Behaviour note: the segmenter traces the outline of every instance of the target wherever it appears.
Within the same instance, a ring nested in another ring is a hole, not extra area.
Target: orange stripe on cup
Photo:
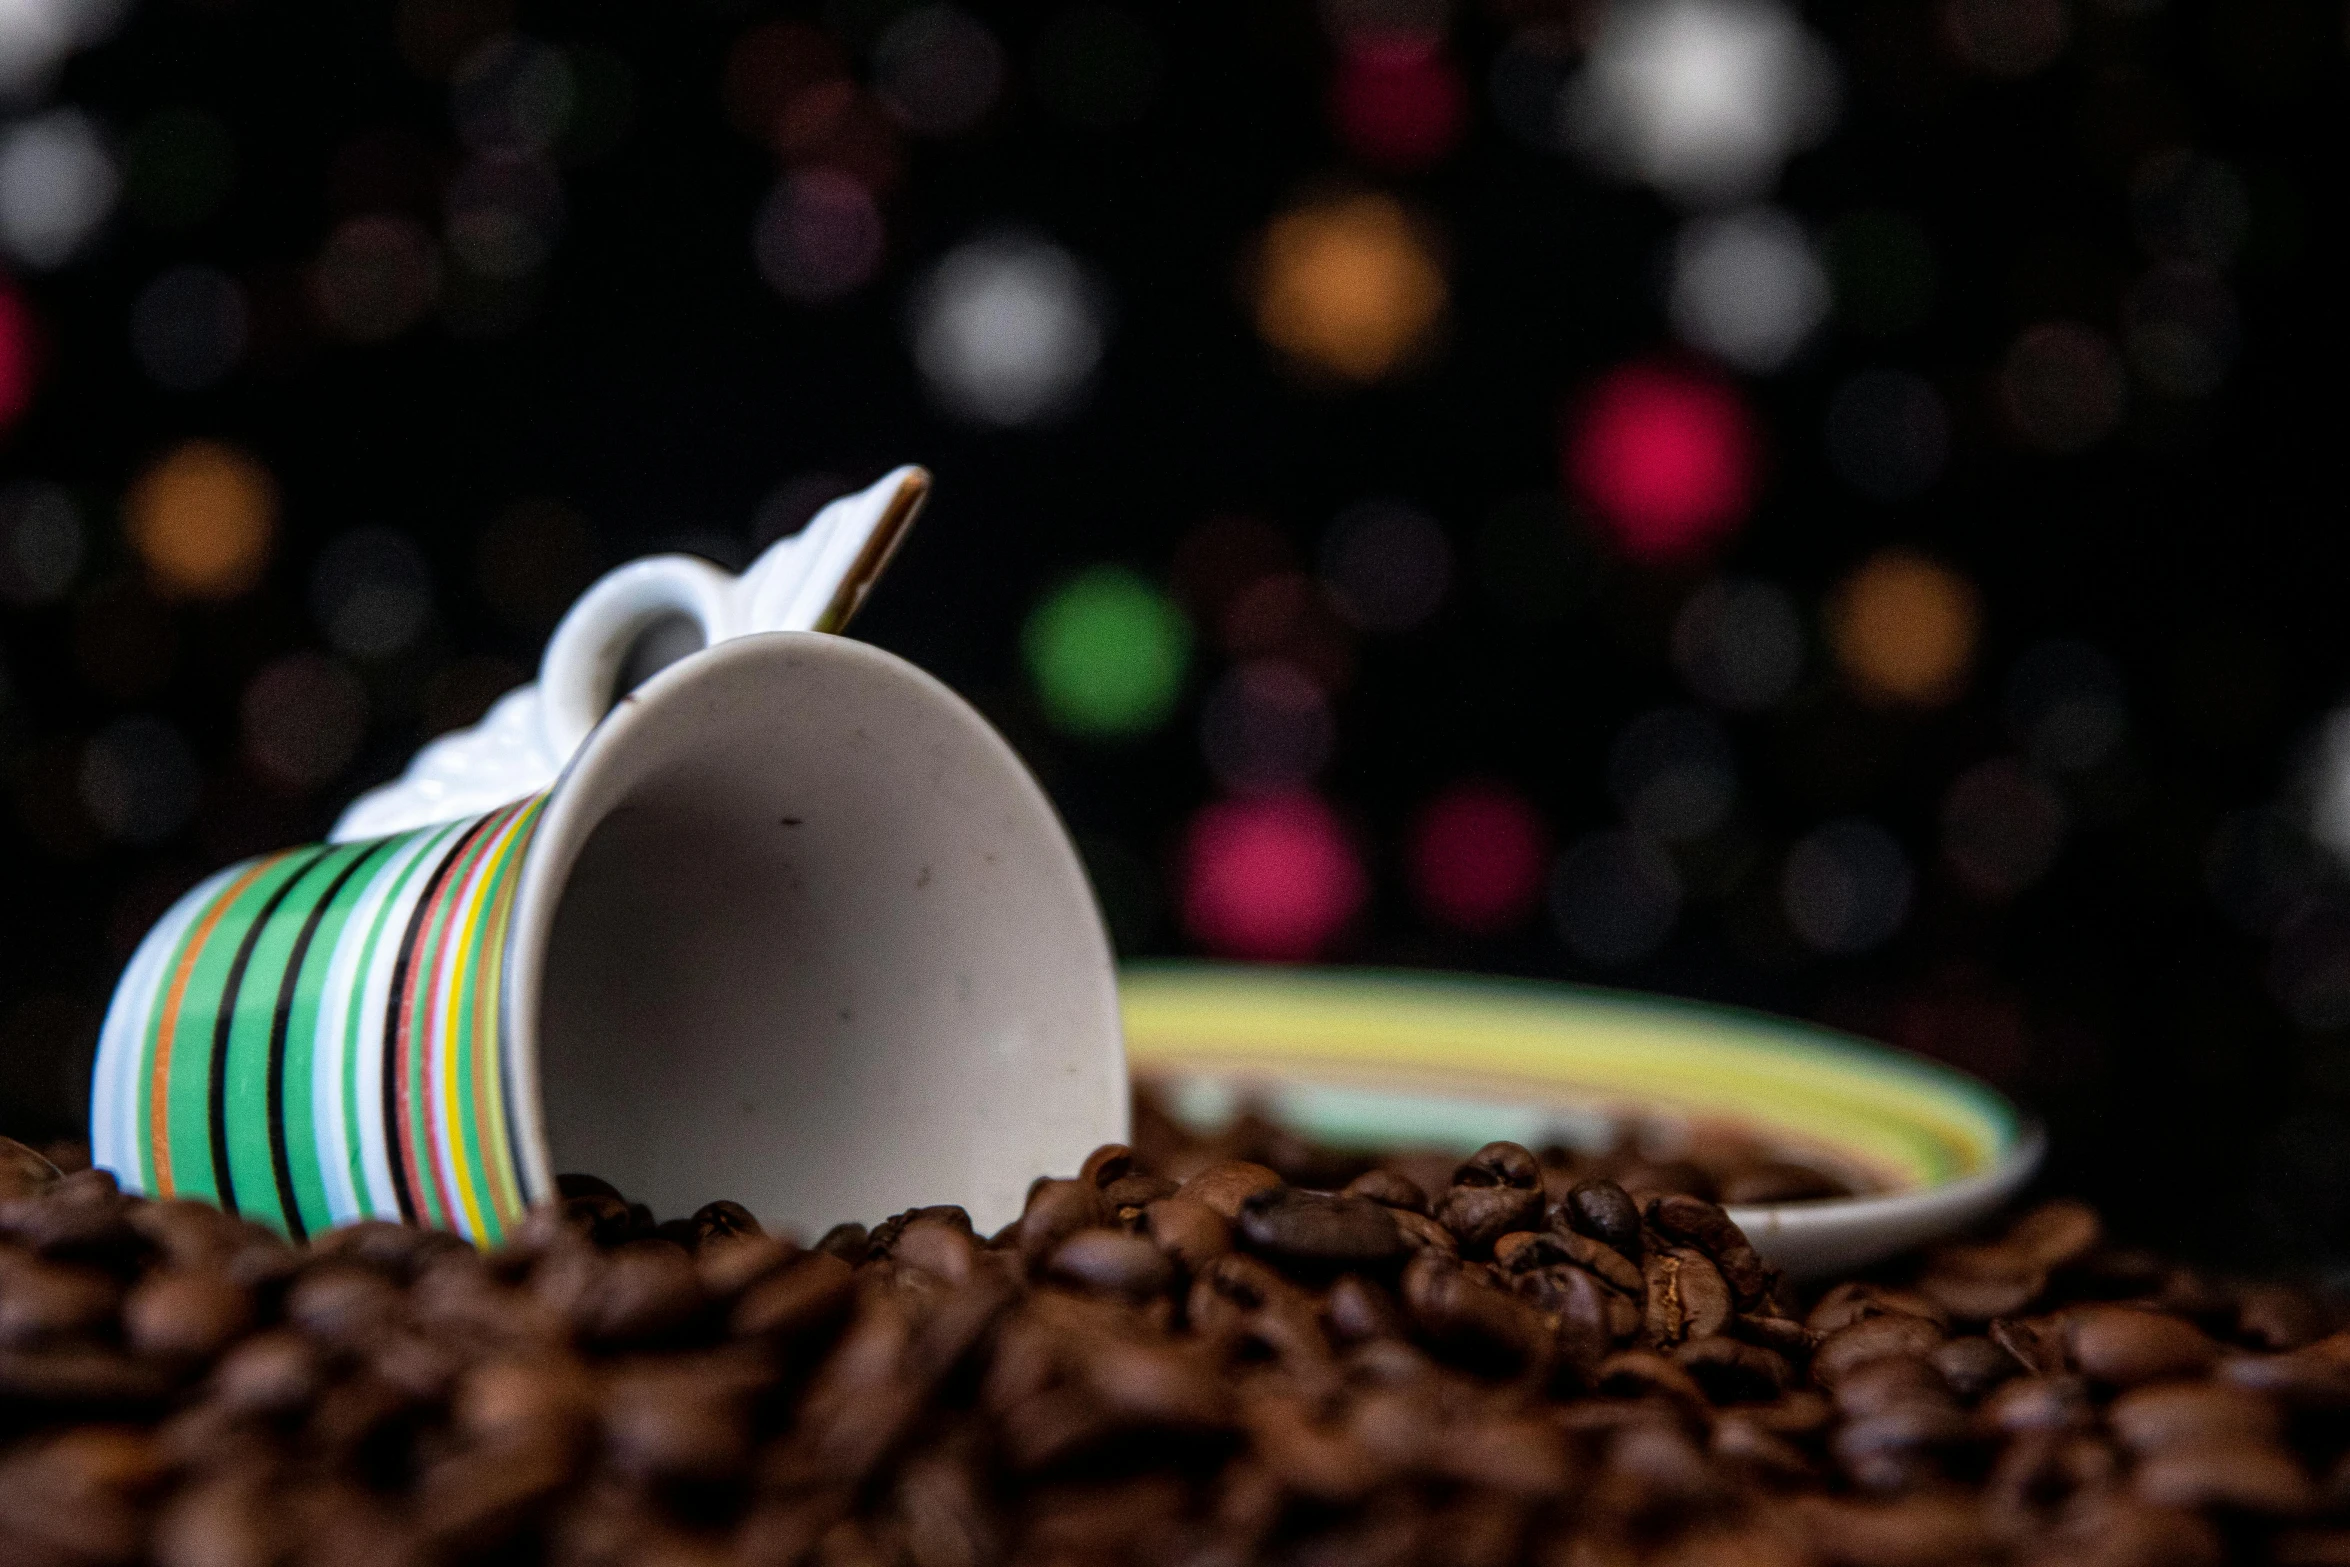
[[[267,870],[287,857],[289,851],[258,860],[218,895],[187,938],[167,988],[158,1018],[156,1055],[150,1078],[150,1144],[153,1154],[156,1198],[168,1198],[174,1195],[170,1151],[168,1097],[173,1040],[184,995],[196,963],[211,934],[238,897]]]

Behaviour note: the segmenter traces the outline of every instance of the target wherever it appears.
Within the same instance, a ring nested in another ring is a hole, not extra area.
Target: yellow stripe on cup
[[[1937,1186],[1990,1172],[2018,1150],[2026,1133],[2015,1107],[1985,1084],[1945,1066],[1834,1032],[1738,1009],[1573,985],[1395,971],[1258,968],[1195,963],[1145,963],[1126,967],[1120,984],[1130,1066],[1178,1086],[1263,1092],[1308,1134],[1343,1145],[1402,1144],[1453,1146],[1638,1117],[1739,1122],[1767,1140],[1826,1157],[1891,1192]]]

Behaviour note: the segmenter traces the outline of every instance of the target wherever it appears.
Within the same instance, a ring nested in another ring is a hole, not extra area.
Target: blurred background
[[[147,924],[201,875],[238,856],[318,837],[346,800],[529,674],[554,619],[603,566],[664,548],[740,565],[827,500],[905,460],[936,470],[936,499],[854,630],[945,677],[1014,738],[1079,835],[1122,952],[1442,966],[1655,988],[1806,1015],[1958,1063],[2020,1094],[2055,1125],[2054,1185],[2106,1202],[2126,1232],[2252,1267],[2350,1262],[2350,649],[2343,415],[2344,10],[2294,0],[1275,0],[1189,4],[491,0],[6,0],[0,19],[0,1131],[39,1139],[79,1130],[91,1044],[114,976]]]

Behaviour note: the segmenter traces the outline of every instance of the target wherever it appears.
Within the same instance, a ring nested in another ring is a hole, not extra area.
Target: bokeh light
[[[2217,390],[2230,370],[2238,352],[2240,332],[2237,305],[2226,283],[2210,270],[2193,264],[2173,263],[2155,268],[2132,286],[2123,299],[2123,340],[2132,368],[2156,391],[2178,398],[2203,397]]]
[[[1889,503],[1911,499],[1929,490],[1942,471],[1949,453],[1949,417],[1944,401],[1931,384],[1912,372],[1892,369],[1871,369],[1858,372],[1839,385],[1829,400],[1825,422],[1825,447],[1831,468],[1849,487],[1872,499]]]
[[[2070,19],[2064,0],[1943,0],[1941,12],[1945,40],[1960,60],[1990,76],[2017,80],[2050,66],[2062,53],[2070,37]]]
[[[296,653],[264,666],[246,686],[238,706],[244,755],[258,773],[281,788],[300,793],[330,783],[348,767],[366,734],[367,695],[357,676],[339,661],[314,653]]]
[[[1311,371],[1353,382],[1377,382],[1403,369],[1428,348],[1445,314],[1448,290],[1444,272],[1428,240],[1399,203],[1384,195],[1358,194],[1301,206],[1276,217],[1265,230],[1255,277],[1254,313],[1259,332],[1269,344]]]
[[[1395,499],[1377,498],[1356,503],[1339,513],[1322,539],[1319,564],[1322,582],[1342,615],[1360,630],[1391,633],[1406,631],[1426,621],[1442,603],[1452,578],[1452,549],[1442,526],[1421,510]]]
[[[1448,785],[1417,812],[1408,833],[1406,854],[1411,885],[1422,909],[1436,923],[1471,934],[1492,936],[1518,927],[1534,914],[1542,900],[1551,835],[1540,813],[1518,791],[1496,783],[1472,780]]]
[[[1424,170],[1441,161],[1458,143],[1466,121],[1467,93],[1436,34],[1376,31],[1345,37],[1331,93],[1331,114],[1343,144],[1360,160],[1377,168],[1401,172]]]
[[[24,480],[0,490],[0,596],[19,605],[49,604],[63,597],[78,578],[87,558],[88,542],[79,509],[66,489],[53,483]]]
[[[388,528],[366,527],[343,533],[328,544],[313,567],[308,586],[309,611],[332,647],[349,657],[364,659],[389,657],[412,646],[430,623],[433,604],[431,574],[412,539]]]
[[[34,269],[56,268],[74,255],[112,212],[119,189],[119,174],[96,126],[78,110],[62,107],[19,122],[0,134],[0,246],[19,262]]]
[[[200,599],[232,599],[256,586],[268,561],[277,521],[277,488],[267,469],[246,453],[214,441],[190,441],[175,449],[140,476],[125,498],[128,537],[160,590],[169,595]]]
[[[914,358],[933,397],[950,412],[979,423],[1008,426],[1041,422],[1071,412],[1086,388],[1104,351],[1108,330],[1105,289],[1069,251],[1037,236],[1008,231],[970,240],[947,254],[916,287],[911,304]]]
[[[871,279],[882,257],[885,235],[882,216],[865,186],[845,173],[829,168],[813,168],[788,174],[779,180],[760,209],[753,235],[753,250],[761,275],[783,296],[804,303],[823,303],[846,296]]]
[[[201,793],[202,778],[190,748],[178,730],[161,718],[139,715],[115,720],[93,735],[83,749],[78,775],[79,797],[92,822],[110,839],[132,845],[152,845],[172,837],[192,818]]]
[[[1606,775],[1610,794],[1632,827],[1650,838],[1671,842],[1700,838],[1722,825],[1737,797],[1736,749],[1721,722],[1703,709],[1674,707],[1653,710],[1634,719],[1618,735],[1608,751]]]
[[[1252,659],[1229,668],[1208,693],[1201,712],[1201,746],[1211,772],[1227,791],[1239,794],[1289,793],[1311,784],[1328,764],[1336,741],[1336,724],[1322,691],[1308,675],[1283,659]]]
[[[1004,85],[1005,65],[1002,48],[987,26],[969,13],[949,4],[920,5],[897,17],[882,34],[874,49],[875,88],[884,103],[911,131],[927,136],[952,136],[973,128],[994,104]]]
[[[1660,948],[1680,916],[1682,883],[1672,861],[1650,841],[1631,831],[1615,830],[1587,834],[1559,855],[1549,882],[1551,913],[1562,941],[1577,958],[1596,967],[1611,968],[1635,962]]]
[[[481,149],[461,166],[447,187],[444,234],[450,251],[465,268],[479,277],[503,281],[519,279],[545,266],[558,241],[566,212],[562,182],[553,168],[540,157],[504,149]]]
[[[389,341],[418,323],[437,301],[442,273],[437,245],[415,220],[395,214],[367,214],[347,220],[331,232],[311,272],[312,297],[323,322],[333,333],[358,344]]]
[[[1880,824],[1861,818],[1847,818],[1824,824],[1802,838],[1788,851],[1781,882],[1782,903],[1790,925],[1811,948],[1830,955],[1851,955],[1874,950],[1892,937],[1907,918],[1914,882],[1909,862],[1897,839]]]
[[[1715,380],[1668,367],[1640,364],[1618,369],[1601,382],[1575,415],[1567,446],[1567,474],[1575,490],[1596,513],[1619,548],[1635,561],[1660,562],[1701,554],[1743,521],[1756,483],[1757,445],[1750,418],[1734,389]]]
[[[2147,155],[2133,171],[2130,183],[2132,224],[2142,246],[2155,258],[2210,268],[2224,267],[2236,259],[2251,223],[2251,199],[2242,178],[2230,164],[2197,150],[2172,146]]]
[[[1184,927],[1191,938],[1212,953],[1241,958],[1299,961],[1323,955],[1360,911],[1368,893],[1368,879],[1347,831],[1327,804],[1308,794],[1210,802],[1193,816],[1184,844],[1182,905]]]
[[[1675,616],[1670,643],[1675,664],[1693,691],[1711,704],[1735,711],[1761,711],[1776,705],[1792,690],[1804,663],[1805,635],[1801,616],[1791,597],[1774,583],[1727,578],[1708,581],[1692,593]]]
[[[2004,689],[2003,711],[2011,736],[2038,767],[2060,772],[2076,772],[2099,766],[2117,751],[2128,730],[2127,690],[2120,671],[2106,654],[2090,644],[2073,639],[2052,639],[2032,646],[2013,665]]]
[[[2054,862],[2068,829],[2064,802],[2044,779],[2011,758],[1994,758],[1967,770],[1952,783],[1942,803],[1940,826],[1942,855],[1961,885],[1979,897],[1995,900],[2014,896],[2040,879]]]
[[[1792,10],[1771,0],[1629,0],[1608,8],[1584,70],[1562,102],[1569,135],[1605,168],[1653,185],[1678,200],[1694,204],[1726,203],[1766,194],[1786,157],[1820,139],[1833,119],[1836,94],[1833,56]]]
[[[469,147],[532,154],[552,151],[570,123],[579,94],[571,63],[562,51],[545,42],[511,30],[492,36],[461,59],[450,76],[450,117],[460,137]]]
[[[1838,663],[1858,691],[1876,701],[1934,707],[1952,700],[1963,688],[1974,656],[1980,621],[1979,597],[1972,583],[1951,568],[1909,551],[1890,548],[1870,558],[1839,587],[1828,608],[1828,630]]]
[[[1047,720],[1063,732],[1090,737],[1118,737],[1144,732],[1164,722],[1181,694],[1192,640],[1187,620],[1163,592],[1133,572],[1114,566],[1097,566],[1064,585],[1036,606],[1024,627],[1022,652]]]
[[[1685,222],[1675,242],[1668,302],[1671,320],[1680,339],[1744,372],[1760,374],[1781,368],[1801,349],[1829,311],[1829,280],[1800,223],[1778,208],[1754,208],[1723,214],[1700,216]]]
[[[1128,10],[1112,5],[1081,3],[1065,6],[1040,31],[1033,50],[1034,79],[1041,97],[1054,112],[1079,125],[1107,129],[1134,125],[1148,113],[1156,97],[1163,66],[1161,45],[1150,27]]]
[[[2000,371],[2000,391],[2004,408],[2015,430],[2028,445],[2062,455],[2086,449],[2110,434],[2120,421],[2126,387],[2121,363],[2108,341],[2093,329],[2076,322],[2059,321],[2039,324],[2020,334],[2007,352]]]
[[[40,362],[36,322],[26,302],[18,291],[0,279],[0,430],[19,420],[32,403]]]
[[[244,291],[238,283],[218,268],[185,264],[163,272],[140,291],[131,308],[130,333],[132,349],[143,370],[157,385],[176,391],[199,391],[218,382],[237,366],[247,340],[249,313]]]
[[[0,96],[16,99],[32,96],[47,86],[52,75],[72,51],[104,39],[114,31],[129,8],[128,0],[14,0],[0,10]]]

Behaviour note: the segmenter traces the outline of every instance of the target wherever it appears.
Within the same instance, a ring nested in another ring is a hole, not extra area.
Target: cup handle
[[[608,573],[591,586],[563,617],[542,655],[538,684],[541,728],[548,756],[568,759],[621,696],[616,684],[632,646],[652,626],[679,615],[692,622],[706,647],[740,634],[734,622],[735,579],[728,572],[695,557],[673,554],[640,558]]]

